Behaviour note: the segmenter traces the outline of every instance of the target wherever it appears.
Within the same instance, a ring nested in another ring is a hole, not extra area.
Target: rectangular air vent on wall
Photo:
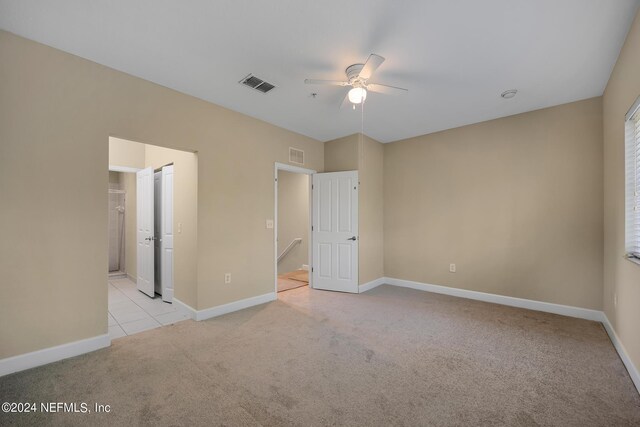
[[[294,163],[302,165],[304,164],[304,151],[290,147],[289,150],[289,161],[290,163]]]
[[[263,93],[266,93],[270,91],[275,88],[275,86],[251,74],[242,79],[240,83],[251,88],[259,91]]]

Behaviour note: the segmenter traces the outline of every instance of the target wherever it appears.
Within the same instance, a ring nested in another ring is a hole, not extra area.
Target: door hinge
[[[312,191],[314,189],[314,185],[312,183]]]
[[[311,272],[313,273],[314,272],[314,268],[312,266],[311,268]]]
[[[312,226],[312,231],[314,231],[314,226]]]

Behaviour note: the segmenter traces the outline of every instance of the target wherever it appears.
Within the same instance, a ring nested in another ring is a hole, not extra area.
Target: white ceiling
[[[364,111],[364,132],[382,143],[601,95],[639,4],[639,0],[424,0],[418,1],[340,0],[305,1],[299,0],[248,1],[244,0],[56,0],[0,0],[0,28],[323,141],[361,131],[361,113],[350,109],[338,109],[346,88],[306,86],[304,78],[343,79],[345,67],[365,60],[372,51],[387,59],[371,81],[409,88],[408,95],[397,97],[370,93]],[[278,86],[266,95],[237,84],[249,72]],[[503,100],[498,94],[513,87],[519,91],[515,99]]]

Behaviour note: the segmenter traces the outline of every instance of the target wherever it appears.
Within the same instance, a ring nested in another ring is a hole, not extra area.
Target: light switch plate
[[[273,229],[274,227],[274,221],[270,219],[267,219],[266,222],[266,228],[269,229]]]

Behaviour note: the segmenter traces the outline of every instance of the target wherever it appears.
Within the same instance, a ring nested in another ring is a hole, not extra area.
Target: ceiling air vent
[[[289,161],[290,163],[294,163],[302,165],[304,164],[304,151],[290,147],[289,150]]]
[[[270,91],[275,88],[275,86],[251,74],[250,74],[239,82],[244,85],[257,90],[263,93],[266,93]]]

